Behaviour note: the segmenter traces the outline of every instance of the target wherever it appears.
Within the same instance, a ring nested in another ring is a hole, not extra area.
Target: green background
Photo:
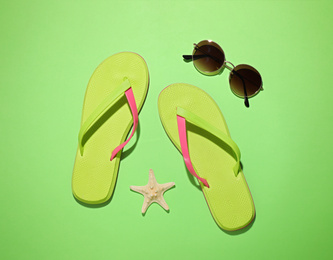
[[[333,179],[330,165],[332,152],[332,89],[333,3],[324,1],[109,1],[2,1],[0,12],[0,161],[0,213],[0,259],[316,259],[332,259],[332,185]],[[231,233],[222,231],[214,222],[201,191],[192,182],[186,171],[182,158],[166,135],[159,119],[156,99],[163,88],[177,81],[199,86],[213,97],[223,112],[232,137],[241,149],[244,172],[254,199],[257,215],[253,225],[242,231]],[[76,150],[83,100],[88,80],[99,63],[109,56],[121,51],[137,52],[146,60],[150,74],[150,87],[146,102],[140,114],[140,130],[124,151],[114,195],[106,206],[95,208],[82,206],[73,197],[71,191],[71,178]],[[219,43],[225,51],[227,59],[235,64],[246,63],[256,68],[262,74],[265,90],[250,100],[251,106],[248,110],[229,88],[227,70],[220,76],[207,77],[197,72],[192,65],[183,62],[181,54],[191,54],[193,43],[205,39],[211,39]],[[170,209],[169,214],[156,204],[150,206],[145,216],[140,215],[144,197],[129,190],[129,185],[146,185],[150,167],[154,170],[158,183],[174,181],[177,186],[164,194]]]

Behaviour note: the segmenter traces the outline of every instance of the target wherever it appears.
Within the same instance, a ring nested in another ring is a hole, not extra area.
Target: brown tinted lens
[[[225,57],[223,51],[219,45],[213,42],[209,41],[201,41],[200,43],[196,45],[194,50],[193,53],[193,62],[196,68],[201,72],[205,74],[210,74],[214,72],[218,73],[220,69],[221,69],[224,63]]]
[[[246,89],[246,93],[248,97],[249,97],[253,96],[258,93],[262,86],[262,80],[260,75],[258,71],[257,71],[252,67],[248,65],[239,65],[234,68],[230,74],[229,81],[232,91],[237,95],[243,97],[245,97],[245,93],[244,88]]]

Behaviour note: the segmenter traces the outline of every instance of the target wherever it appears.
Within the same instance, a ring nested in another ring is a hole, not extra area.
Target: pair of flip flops
[[[166,87],[160,94],[158,100],[158,108],[162,124],[168,136],[179,151],[183,154],[185,163],[190,173],[198,179],[210,210],[216,223],[224,230],[235,230],[245,227],[253,220],[255,213],[253,201],[240,165],[240,153],[238,147],[232,140],[222,113],[212,98],[202,90],[189,84],[177,83]],[[138,114],[144,103],[149,84],[149,75],[147,65],[143,58],[136,53],[128,52],[121,52],[108,58],[97,67],[90,80],[87,88],[84,102],[79,140],[72,178],[72,188],[75,198],[84,203],[93,204],[100,204],[109,200],[112,195],[116,182],[122,149],[133,135],[138,123]],[[126,139],[132,127],[130,137]]]

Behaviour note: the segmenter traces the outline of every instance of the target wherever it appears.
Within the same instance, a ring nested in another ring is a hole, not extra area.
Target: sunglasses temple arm
[[[249,105],[248,97],[245,85],[245,83],[242,77],[241,77],[243,85],[244,91],[244,103],[247,108],[251,105]]]
[[[192,55],[194,56],[190,55],[182,55],[183,59],[187,61],[191,61],[206,57],[208,56],[206,55]]]
[[[182,55],[183,59],[192,61],[192,55]]]
[[[235,71],[232,72],[235,73],[241,80],[243,85],[244,93],[244,103],[246,107],[247,107],[251,106],[249,104],[247,92],[245,82],[243,78],[240,74]]]
[[[244,98],[244,103],[247,108],[249,108],[250,105],[249,104],[248,98],[246,94]]]

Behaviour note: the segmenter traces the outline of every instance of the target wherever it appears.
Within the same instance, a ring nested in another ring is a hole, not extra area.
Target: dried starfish
[[[154,173],[152,169],[150,169],[149,172],[149,180],[147,185],[143,186],[130,186],[130,189],[144,195],[144,202],[142,208],[142,213],[144,214],[149,206],[154,202],[155,202],[162,206],[165,210],[169,211],[169,208],[163,197],[164,192],[174,186],[176,184],[173,182],[171,182],[163,184],[158,184],[155,177]]]

